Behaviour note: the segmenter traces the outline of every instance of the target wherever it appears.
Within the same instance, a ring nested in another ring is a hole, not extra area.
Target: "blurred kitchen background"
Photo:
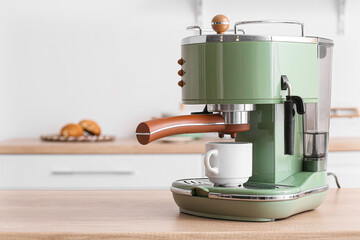
[[[0,140],[17,139],[38,139],[41,134],[57,133],[64,124],[87,118],[93,119],[100,123],[104,133],[113,134],[119,139],[133,139],[136,126],[140,122],[163,113],[180,113],[181,92],[177,83],[180,79],[177,73],[181,39],[195,33],[185,30],[186,26],[195,25],[210,28],[210,21],[214,15],[221,13],[229,17],[231,26],[239,20],[282,19],[300,20],[305,23],[305,35],[329,38],[334,40],[332,107],[360,107],[360,82],[358,73],[360,64],[360,27],[360,1],[354,0],[227,0],[223,1],[207,0],[50,0],[1,0],[0,5]],[[360,167],[360,152],[330,152],[330,158],[339,174],[348,175]],[[330,137],[360,137],[360,119],[355,118],[335,118],[331,120]],[[13,166],[14,172],[18,172],[24,158],[34,159],[33,164],[28,164],[28,169],[42,165],[44,160],[50,158],[60,158],[59,163],[71,162],[71,154],[51,155],[30,153],[26,155],[8,154],[4,152],[2,157],[18,163]],[[249,33],[293,35],[299,34],[299,28],[292,26],[261,25],[247,27]],[[117,155],[105,156],[80,154],[73,157],[84,159],[98,159],[108,157],[116,159]],[[197,161],[196,173],[201,174],[201,154],[187,154]],[[163,158],[166,164],[166,157],[148,154],[136,157],[127,153],[130,158]],[[53,185],[41,185],[42,180],[38,180],[40,185],[28,185],[24,184],[23,188],[51,188]],[[143,187],[154,188],[162,188],[171,185],[167,182],[161,185],[151,184]],[[344,184],[349,187],[357,186],[353,179],[344,179]],[[177,175],[185,177],[194,173],[179,170]],[[3,187],[22,188],[21,183],[12,185],[0,184]],[[106,180],[103,185],[91,185],[86,187],[106,188]],[[167,169],[161,162],[153,168]],[[56,187],[67,188],[66,184],[59,183]],[[169,170],[170,179],[178,178]],[[5,175],[17,177],[13,173],[6,171]],[[123,188],[120,186],[111,184],[110,188]],[[73,185],[69,180],[70,185],[81,189],[82,185]],[[143,188],[141,182],[133,188]],[[7,162],[2,165],[4,169],[11,163]],[[345,170],[341,170],[345,166],[349,167]]]

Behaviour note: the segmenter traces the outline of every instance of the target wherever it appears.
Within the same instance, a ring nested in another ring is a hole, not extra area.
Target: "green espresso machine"
[[[183,133],[206,132],[218,132],[221,138],[227,133],[238,142],[249,142],[253,145],[252,164],[252,176],[245,184],[234,187],[216,186],[206,178],[181,179],[172,183],[171,190],[173,197],[181,212],[193,215],[221,219],[251,221],[269,221],[286,218],[292,215],[316,208],[323,202],[328,188],[326,166],[327,162],[331,91],[331,74],[333,41],[325,38],[304,36],[304,24],[294,21],[244,21],[235,23],[234,29],[228,31],[229,21],[225,15],[216,15],[211,22],[216,34],[203,34],[206,30],[194,25],[187,29],[198,29],[200,34],[182,39],[180,64],[182,69],[178,73],[181,77],[179,84],[182,90],[182,100],[184,104],[205,104],[204,111],[190,115],[158,119],[140,123],[136,131],[138,141],[143,145],[162,137]],[[301,31],[299,36],[277,36],[247,35],[242,28],[247,24],[259,24],[278,23],[299,25]]]

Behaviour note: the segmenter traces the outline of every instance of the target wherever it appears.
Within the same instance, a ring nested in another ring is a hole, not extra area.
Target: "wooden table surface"
[[[13,139],[2,141],[0,141],[0,154],[167,154],[165,153],[171,154],[175,153],[179,154],[198,153],[204,153],[204,143],[210,141],[222,141],[219,139],[209,139],[195,140],[188,142],[183,142],[165,143],[158,141],[145,146],[141,145],[134,139],[119,139],[113,142],[93,143],[75,143],[53,142],[45,142],[38,139]],[[330,138],[329,151],[360,151],[360,137],[354,137],[352,138]]]
[[[335,238],[344,239],[360,239],[360,189],[329,189],[325,202],[315,210],[293,216],[287,219],[263,223],[220,220],[210,219],[192,216],[180,213],[172,198],[170,191],[35,191],[0,191],[0,239],[59,239],[63,240],[108,239],[143,239],[147,238],[156,239],[183,239],[187,238],[204,239],[327,239]]]

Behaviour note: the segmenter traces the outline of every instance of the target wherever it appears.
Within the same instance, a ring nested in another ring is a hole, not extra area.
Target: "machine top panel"
[[[285,42],[304,43],[308,43],[324,45],[333,45],[333,41],[329,39],[309,36],[305,37],[283,36],[267,36],[255,35],[233,34],[214,34],[210,35],[200,35],[188,37],[182,40],[182,45],[198,44],[205,43],[231,42],[250,42],[254,41],[255,42]]]

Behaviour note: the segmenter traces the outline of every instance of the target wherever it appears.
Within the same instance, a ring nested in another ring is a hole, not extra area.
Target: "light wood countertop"
[[[112,142],[84,143],[45,142],[38,139],[30,139],[13,139],[2,141],[0,141],[0,154],[198,154],[203,153],[205,148],[203,143],[210,141],[222,141],[218,139],[209,139],[195,140],[188,142],[175,142],[171,143],[155,142],[145,146],[138,143],[136,139],[118,139]],[[344,138],[330,138],[329,151],[360,151],[360,137]]]
[[[205,140],[195,140],[190,142],[176,143],[153,142],[148,145],[140,145],[135,138],[133,139],[120,139],[110,142],[88,142],[82,143],[54,142],[46,142],[39,139],[12,139],[0,142],[0,154],[165,154],[182,153],[186,154],[195,153],[202,153],[205,148],[204,146]]]
[[[360,189],[329,189],[325,202],[315,210],[293,216],[287,219],[264,223],[244,222],[219,220],[196,217],[180,213],[172,198],[170,191],[31,191],[0,191],[0,239],[42,239],[81,240],[90,239],[94,240],[105,239],[200,239],[329,239],[337,238],[342,239],[360,239]]]

